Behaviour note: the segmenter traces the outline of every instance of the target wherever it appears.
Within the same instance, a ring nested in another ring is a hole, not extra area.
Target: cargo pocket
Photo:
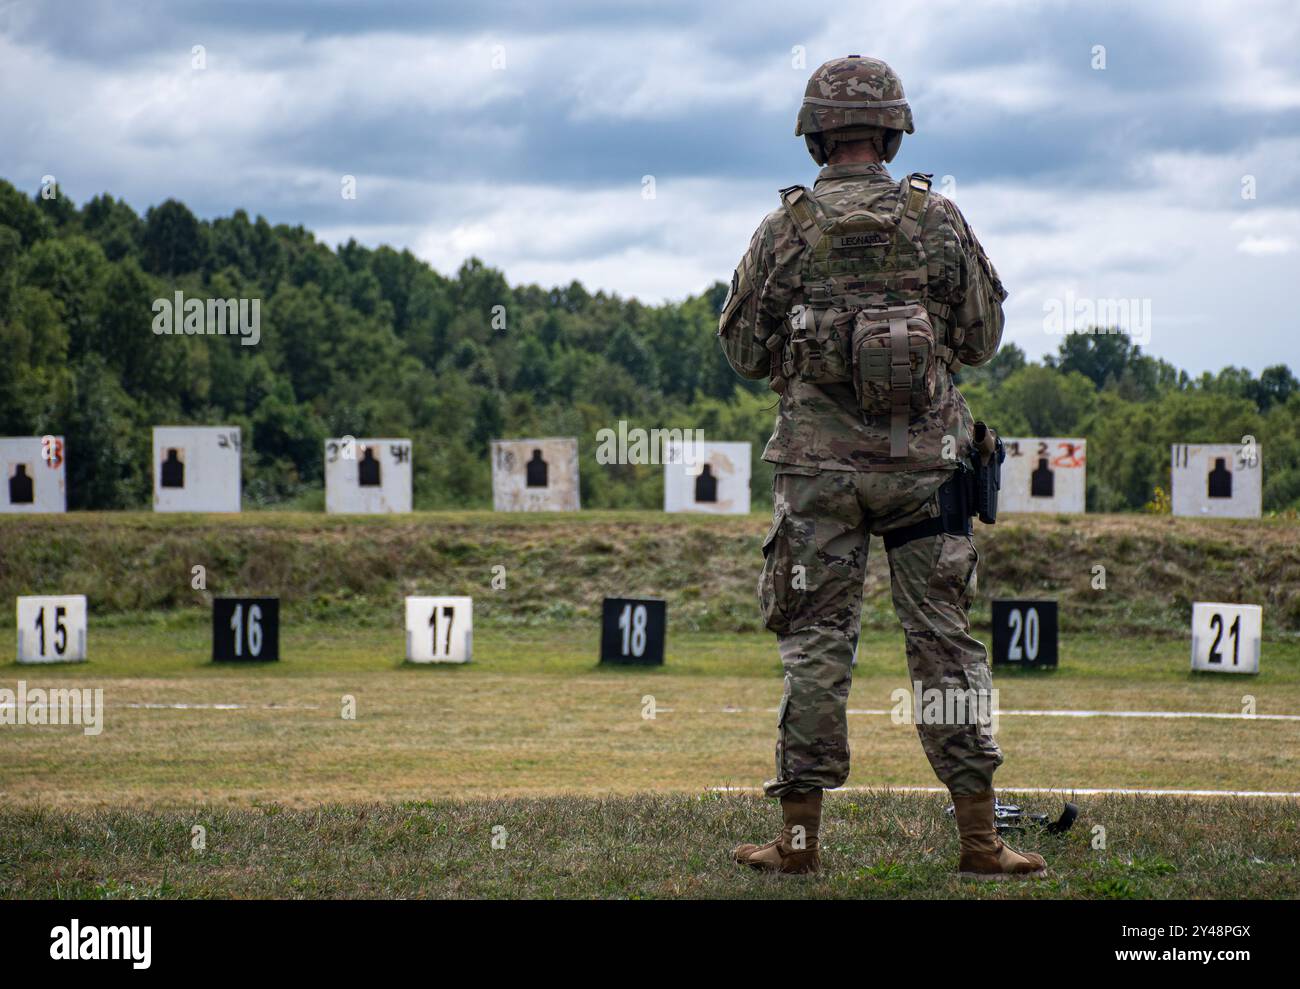
[[[779,634],[788,633],[790,617],[791,565],[789,542],[786,531],[787,516],[784,510],[779,510],[763,542],[762,551],[764,559],[763,568],[759,581],[758,592],[762,617],[766,628]]]
[[[931,602],[949,604],[968,612],[975,592],[978,554],[971,536],[944,534],[939,537],[938,552],[932,568],[927,587],[927,597]]]

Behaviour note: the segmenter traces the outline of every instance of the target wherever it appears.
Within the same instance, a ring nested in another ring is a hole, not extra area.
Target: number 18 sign
[[[666,619],[665,601],[650,599],[605,598],[603,604],[600,662],[605,663],[663,665]]]
[[[407,646],[407,661],[415,663],[467,663],[471,661],[472,647],[472,598],[465,596],[432,597],[412,596],[405,599],[405,622]]]
[[[1194,602],[1192,614],[1192,645],[1191,668],[1196,671],[1258,674],[1262,633],[1262,607],[1254,605]]]

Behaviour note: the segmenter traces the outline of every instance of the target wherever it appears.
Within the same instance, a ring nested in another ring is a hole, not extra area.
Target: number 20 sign
[[[600,662],[605,663],[663,665],[666,619],[665,602],[661,600],[641,599],[605,598],[603,604]]]
[[[406,657],[410,663],[466,663],[472,660],[472,598],[465,596],[433,597],[412,596],[405,599]]]
[[[1262,633],[1262,607],[1250,605],[1197,602],[1193,604],[1191,669],[1196,671],[1258,674]]]
[[[995,665],[1054,668],[1058,663],[1058,617],[1057,602],[1048,600],[996,600],[992,602],[992,625],[993,639],[992,660]]]

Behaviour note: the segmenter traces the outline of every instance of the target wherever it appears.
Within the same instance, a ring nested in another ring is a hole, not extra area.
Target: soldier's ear
[[[887,130],[883,143],[882,152],[882,158],[883,162],[888,163],[892,161],[897,154],[900,148],[903,135],[903,130]]]

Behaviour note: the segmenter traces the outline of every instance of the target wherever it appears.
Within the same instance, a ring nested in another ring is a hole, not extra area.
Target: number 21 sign
[[[1195,671],[1257,674],[1259,670],[1262,632],[1262,607],[1255,605],[1197,602],[1193,604],[1191,669]]]

